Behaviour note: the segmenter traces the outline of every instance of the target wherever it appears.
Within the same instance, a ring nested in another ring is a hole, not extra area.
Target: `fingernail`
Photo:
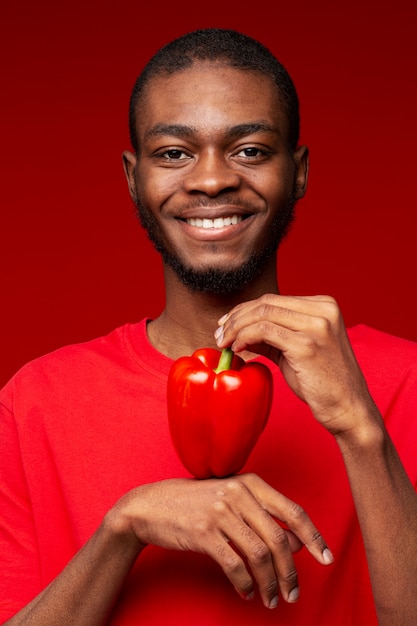
[[[272,609],[276,608],[278,604],[278,596],[275,596],[270,602],[269,604],[269,608]]]
[[[288,602],[291,603],[295,602],[298,600],[299,596],[299,589],[298,587],[294,587],[290,592],[288,596]]]
[[[227,318],[228,314],[226,314],[222,316],[218,321],[219,326],[223,325],[225,322]]]
[[[255,596],[255,595],[254,591],[252,591],[250,592],[244,596],[245,600],[253,600]]]
[[[334,558],[331,552],[328,548],[325,548],[322,553],[323,561],[326,563],[324,564],[329,564],[333,563],[334,559]]]
[[[224,338],[224,330],[223,326],[219,326],[219,328],[217,328],[214,334],[215,339],[218,344],[222,343],[222,342]]]

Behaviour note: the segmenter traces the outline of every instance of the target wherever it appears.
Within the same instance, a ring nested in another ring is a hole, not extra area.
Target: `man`
[[[62,349],[25,366],[2,392],[1,568],[2,572],[1,616],[9,624],[63,625],[136,624],[190,625],[255,624],[400,626],[414,624],[417,616],[417,468],[416,369],[417,345],[360,326],[346,332],[338,305],[328,296],[294,297],[279,295],[276,251],[293,218],[294,205],[305,194],[308,174],[308,148],[298,145],[298,105],[296,92],[285,70],[262,44],[233,31],[210,29],[188,34],[162,48],[148,64],[133,90],[130,115],[133,152],[125,151],[123,161],[130,191],[141,221],[163,258],[167,304],[158,318],[122,327],[104,338]],[[259,359],[270,367],[274,380],[274,401],[269,422],[241,474],[233,477],[196,480],[188,475],[174,451],[167,426],[165,385],[172,360],[205,346],[230,347],[246,359]]]

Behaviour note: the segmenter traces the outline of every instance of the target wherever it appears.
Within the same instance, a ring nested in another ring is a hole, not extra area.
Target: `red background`
[[[5,382],[24,362],[67,343],[92,338],[122,323],[158,314],[164,304],[160,262],[135,219],[121,168],[121,151],[128,147],[127,110],[131,86],[147,58],[169,39],[193,28],[212,26],[237,28],[262,40],[288,68],[297,85],[301,101],[303,142],[310,146],[312,164],[308,195],[298,206],[298,219],[279,256],[281,292],[298,294],[329,293],[338,299],[348,325],[361,322],[417,341],[415,147],[417,143],[416,3],[399,0],[394,3],[355,1],[346,4],[308,0],[254,3],[214,1],[209,3],[124,1],[119,3],[74,0],[55,2],[22,0],[1,9],[1,154],[0,268],[1,274],[0,383]]]

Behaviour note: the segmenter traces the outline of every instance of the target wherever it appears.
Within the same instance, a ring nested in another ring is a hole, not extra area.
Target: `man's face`
[[[125,152],[125,165],[132,196],[142,223],[163,259],[191,289],[202,292],[225,293],[246,287],[275,255],[276,248],[292,222],[294,202],[304,194],[307,170],[306,154],[303,148],[292,154],[287,144],[287,120],[273,84],[263,75],[218,64],[200,62],[171,76],[152,78],[140,107],[137,124],[139,148],[137,158]]]

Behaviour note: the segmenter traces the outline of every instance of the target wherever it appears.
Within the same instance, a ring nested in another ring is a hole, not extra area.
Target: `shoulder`
[[[95,377],[103,380],[117,370],[125,370],[131,368],[132,359],[129,340],[133,328],[138,332],[145,327],[146,320],[143,320],[137,324],[126,324],[115,329],[105,335],[83,342],[67,345],[30,361],[20,368],[0,392],[0,401],[5,402],[5,398],[9,398],[17,393],[29,394],[31,389],[43,390],[46,395],[50,389],[70,384],[73,387],[82,386]]]
[[[358,325],[348,330],[349,336],[355,355],[365,377],[369,389],[382,413],[386,415],[396,407],[401,409],[403,416],[412,416],[417,425],[416,417],[417,375],[417,343],[376,330],[365,325]]]
[[[373,365],[377,369],[381,371],[387,368],[391,370],[395,367],[403,371],[417,366],[417,343],[407,339],[395,336],[362,324],[349,328],[348,333],[355,354],[359,362],[369,367]]]

